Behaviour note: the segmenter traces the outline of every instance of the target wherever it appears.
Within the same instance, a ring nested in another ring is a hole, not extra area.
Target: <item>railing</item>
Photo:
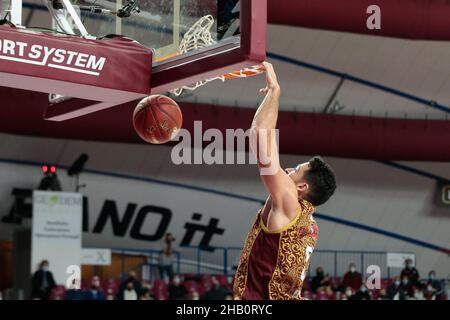
[[[174,252],[175,257],[174,272],[179,273],[210,274],[223,274],[227,276],[232,276],[237,266],[241,250],[239,247],[225,247],[203,248],[196,246],[184,246]],[[387,252],[371,251],[352,251],[316,250],[312,256],[308,276],[314,275],[316,267],[321,266],[327,274],[333,277],[341,277],[348,269],[349,263],[354,263],[357,269],[364,275],[369,276],[366,272],[368,266],[375,265],[379,267],[382,278],[390,278],[400,273],[400,269],[387,268]],[[143,279],[151,280],[157,278],[159,256],[162,250],[113,249],[113,252],[122,254],[122,266],[121,270],[123,275],[128,270],[124,270],[124,260],[126,254],[139,254],[148,256],[147,262],[137,267],[141,268]]]

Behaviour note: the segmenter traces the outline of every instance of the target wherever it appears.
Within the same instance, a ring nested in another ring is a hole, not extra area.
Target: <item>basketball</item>
[[[134,110],[133,117],[133,122],[134,128],[138,135],[145,141],[154,144],[161,144],[166,143],[175,137],[182,125],[182,113],[177,103],[172,99],[166,96],[160,95],[152,95],[141,100]]]

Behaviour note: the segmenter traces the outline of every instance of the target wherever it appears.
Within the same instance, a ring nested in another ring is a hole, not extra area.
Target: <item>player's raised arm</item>
[[[296,213],[298,206],[298,196],[295,184],[281,168],[279,161],[279,155],[276,136],[276,130],[279,107],[280,87],[273,67],[270,63],[264,62],[262,66],[266,72],[266,88],[259,90],[266,95],[265,98],[256,112],[252,124],[250,133],[251,148],[257,159],[261,178],[272,199],[272,208],[288,214]]]

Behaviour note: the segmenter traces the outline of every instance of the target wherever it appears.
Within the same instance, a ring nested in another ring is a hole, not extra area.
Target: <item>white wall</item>
[[[372,161],[328,158],[338,177],[338,189],[336,195],[325,205],[316,210],[327,215],[370,226],[447,248],[450,246],[450,210],[433,206],[435,181]],[[89,154],[88,169],[148,177],[264,199],[266,193],[258,178],[255,167],[247,165],[233,165],[210,166],[200,165],[176,166],[170,163],[170,147],[101,143],[0,135],[0,158],[54,163],[69,165],[83,152]],[[224,201],[223,197],[208,195],[200,192],[170,191],[163,192],[161,187],[147,183],[88,174],[82,175],[82,182],[89,184],[85,192],[89,195],[95,208],[100,208],[105,198],[118,198],[121,213],[130,199],[140,204],[159,203],[182,208],[183,203],[189,209],[181,216],[173,215],[179,229],[190,218],[190,214],[197,209],[208,212],[205,217],[217,215],[230,231],[235,224],[238,235],[231,238],[217,236],[211,244],[221,245],[241,243],[259,205],[231,199]],[[318,249],[345,250],[409,251],[416,252],[419,270],[424,274],[430,269],[436,269],[440,277],[450,274],[450,258],[443,253],[410,243],[345,225],[319,219],[319,238]],[[0,214],[6,212],[12,202],[9,196],[12,186],[31,187],[38,185],[41,169],[24,166],[0,164]],[[138,242],[122,242],[107,235],[108,229],[101,238],[85,233],[85,246],[130,244],[136,247],[149,245]],[[449,178],[450,163],[404,163],[434,174]],[[308,160],[305,156],[282,156],[282,163],[287,166]],[[71,188],[71,181],[62,171],[61,176],[65,188]],[[0,236],[6,237],[8,227],[0,224]],[[132,193],[136,190],[142,190],[142,194]]]

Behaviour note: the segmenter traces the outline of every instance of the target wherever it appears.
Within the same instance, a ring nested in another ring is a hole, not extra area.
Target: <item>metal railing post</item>
[[[335,251],[334,254],[334,277],[337,277],[337,251]]]
[[[228,276],[228,250],[227,248],[223,248],[224,258],[224,275],[227,276]]]
[[[200,275],[200,271],[201,267],[200,269],[201,257],[201,249],[199,246],[197,249],[197,275]]]

